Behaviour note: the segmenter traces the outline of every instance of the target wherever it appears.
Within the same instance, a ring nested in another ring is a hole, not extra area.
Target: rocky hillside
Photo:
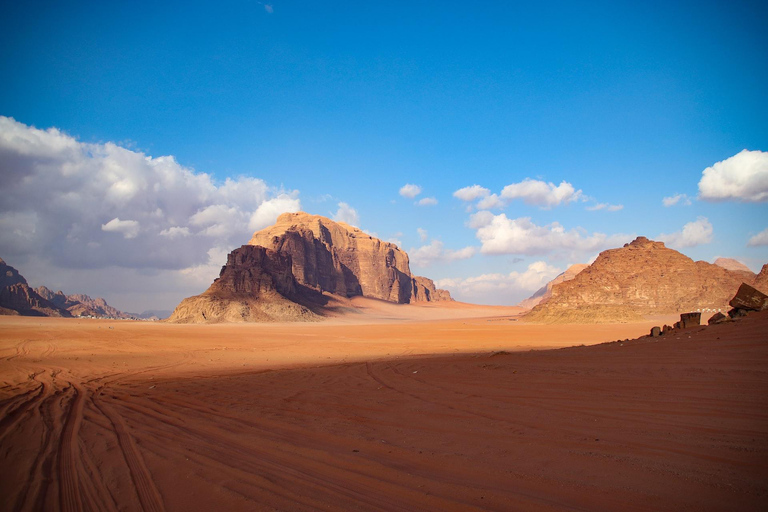
[[[527,309],[531,309],[537,305],[544,303],[551,297],[551,291],[554,285],[567,281],[571,281],[575,276],[590,265],[585,264],[573,264],[566,271],[560,274],[537,291],[530,297],[520,302],[517,306]]]
[[[720,266],[701,261],[695,261],[676,251],[668,248],[661,242],[651,241],[644,237],[640,237],[621,248],[603,251],[594,263],[582,271],[572,280],[553,286],[550,300],[536,307],[526,316],[526,320],[544,322],[607,322],[640,320],[644,315],[673,314],[701,309],[729,309],[728,303],[743,282],[754,285],[756,278],[752,271],[728,270]]]
[[[275,225],[254,234],[249,243],[231,252],[218,278],[204,294],[183,299],[168,321],[192,323],[232,321],[311,321],[322,315],[330,293],[342,297],[363,296],[399,303],[445,300],[452,300],[447,291],[436,289],[432,280],[410,274],[408,255],[393,244],[376,239],[351,226],[319,216],[297,213],[280,215]]]
[[[291,256],[293,273],[299,283],[315,289],[347,297],[359,295],[399,303],[427,301],[452,300],[446,290],[437,290],[430,279],[411,275],[408,255],[394,244],[377,239],[354,227],[319,216],[301,212],[281,214],[275,225],[255,233],[248,245],[262,246]]]
[[[54,292],[43,285],[34,289],[38,294],[58,307],[69,311],[73,316],[82,317],[86,316],[91,317],[117,319],[128,319],[133,317],[129,314],[125,313],[111,306],[102,298],[93,298],[84,294],[75,294],[67,295],[60,291]]]
[[[731,258],[726,258],[720,257],[715,260],[712,264],[719,266],[728,270],[738,271],[742,271],[752,273],[752,272],[746,265],[739,261],[735,259]]]
[[[4,260],[0,259],[0,314],[31,316],[49,316],[68,317],[72,315],[66,310],[57,306],[38,294],[35,290],[28,286],[26,279],[13,267],[6,264]]]

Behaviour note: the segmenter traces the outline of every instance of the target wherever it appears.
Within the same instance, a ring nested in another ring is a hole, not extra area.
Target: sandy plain
[[[398,306],[366,300],[354,302],[344,314],[321,323],[188,325],[100,320],[0,317],[0,502],[3,510],[744,510],[768,510],[768,312],[752,315],[735,324],[690,329],[669,337],[605,343],[640,336],[667,318],[639,324],[545,326],[519,323],[516,309],[456,305]]]

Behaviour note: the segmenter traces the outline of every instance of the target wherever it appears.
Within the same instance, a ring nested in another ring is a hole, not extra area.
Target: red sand
[[[600,326],[528,326],[505,317],[483,318],[482,314],[511,314],[512,310],[463,307],[395,309],[374,303],[365,314],[316,324],[176,325],[129,322],[0,317],[0,500],[3,510],[555,510],[766,510],[768,499],[768,312],[752,315],[735,324],[692,329],[669,337],[545,351],[530,348],[559,347],[635,337],[648,331],[651,324]]]

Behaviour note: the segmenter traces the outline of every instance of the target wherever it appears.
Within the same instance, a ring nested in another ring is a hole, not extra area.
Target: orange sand
[[[0,317],[0,502],[3,510],[563,510],[763,510],[768,504],[768,314],[756,314],[736,324],[690,330],[672,337],[545,351],[535,349],[596,343],[645,335],[652,323],[584,326],[530,326],[514,320],[515,308],[489,308],[460,305],[397,306],[366,300],[355,304],[359,311],[318,324],[180,325],[119,321]]]

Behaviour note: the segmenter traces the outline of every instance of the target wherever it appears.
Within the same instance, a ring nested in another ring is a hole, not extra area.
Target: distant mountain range
[[[78,294],[67,295],[60,291],[55,292],[44,286],[33,288],[29,286],[25,278],[13,267],[0,258],[0,314],[30,316],[79,317],[86,317],[116,319],[148,319],[155,320],[165,318],[170,315],[170,311],[149,311],[139,314],[125,313],[111,306],[102,298],[92,298],[88,295]]]

